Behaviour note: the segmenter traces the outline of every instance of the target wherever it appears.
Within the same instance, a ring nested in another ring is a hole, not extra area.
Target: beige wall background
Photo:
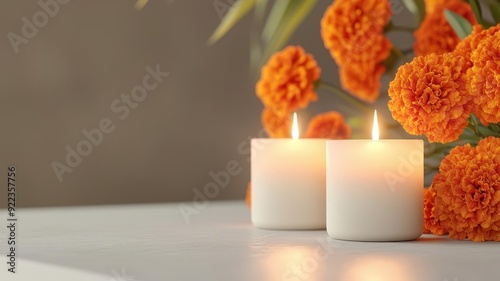
[[[208,173],[224,170],[229,161],[236,161],[243,171],[230,179],[230,183],[214,200],[243,199],[250,176],[248,155],[238,152],[238,146],[256,136],[261,129],[260,120],[261,105],[254,93],[254,82],[248,71],[248,44],[251,16],[238,24],[230,34],[212,47],[205,42],[221,20],[213,1],[187,0],[151,1],[141,12],[133,9],[134,1],[81,1],[73,0],[64,5],[31,37],[20,43],[17,55],[8,37],[11,32],[22,37],[23,17],[33,23],[33,16],[43,10],[37,1],[4,1],[0,10],[0,83],[1,87],[0,100],[0,160],[1,206],[5,206],[7,165],[17,165],[18,206],[26,207],[183,201],[193,200],[193,188],[201,189],[212,180]],[[319,24],[322,14],[331,1],[319,1],[311,15],[301,26],[291,40],[292,44],[300,44],[315,56],[323,68],[322,78],[338,84],[336,67],[321,42]],[[114,131],[104,135],[102,142],[69,173],[64,173],[61,183],[50,165],[55,161],[65,164],[66,146],[76,149],[78,143],[86,139],[81,130],[97,129],[102,118],[109,118],[115,127]],[[148,65],[154,68],[159,64],[161,70],[171,73],[157,88],[151,91],[123,121],[109,108],[113,102],[141,83]],[[348,113],[353,109],[342,105],[328,93],[320,93],[320,101],[301,113],[302,127],[313,114],[332,109]],[[411,17],[404,11],[394,16],[394,21],[411,22]],[[411,37],[394,34],[392,38],[411,46]],[[376,106],[383,108],[386,104],[383,100]],[[218,0],[229,4],[235,1]]]

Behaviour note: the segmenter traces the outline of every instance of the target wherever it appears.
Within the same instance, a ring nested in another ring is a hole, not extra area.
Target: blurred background
[[[167,0],[150,2],[141,10],[134,9],[135,0],[115,1],[63,1],[56,6],[49,7],[53,13],[48,16],[38,1],[4,1],[0,10],[0,34],[4,35],[0,43],[1,80],[0,111],[1,144],[0,149],[1,185],[5,191],[8,165],[17,165],[17,206],[25,207],[191,201],[194,195],[193,189],[200,189],[213,180],[210,174],[225,170],[229,161],[235,161],[242,170],[230,178],[230,182],[213,200],[243,199],[250,176],[248,147],[250,138],[258,136],[261,131],[260,115],[263,107],[255,95],[254,86],[257,76],[249,71],[249,37],[253,17],[247,16],[216,44],[208,45],[207,40],[220,22],[225,11],[216,2],[231,5],[234,1]],[[299,44],[315,56],[322,69],[322,79],[338,85],[337,67],[324,47],[320,35],[320,20],[330,1],[318,1],[311,13],[290,39],[290,44]],[[148,92],[142,101],[134,103],[135,108],[128,106],[129,114],[125,117],[112,109],[112,104],[123,106],[127,104],[121,95],[129,95],[134,87],[142,85],[148,67],[170,73],[156,88]],[[68,153],[88,138],[81,132],[97,129],[104,118],[108,118],[115,130],[103,134],[102,141],[90,151],[80,146],[87,154],[71,168],[66,161]],[[299,113],[299,122],[304,129],[309,117],[331,109],[350,115],[354,109],[342,105],[331,93],[319,92],[319,101]],[[413,41],[411,35],[394,33],[388,36],[402,48],[411,48]],[[413,18],[404,10],[393,17],[393,22],[411,25]],[[385,111],[387,99],[382,97],[374,107]],[[380,96],[386,96],[387,83],[392,78],[385,76]],[[5,207],[7,200],[0,200],[0,207]],[[355,112],[359,118],[372,119]],[[1,192],[0,198],[5,198],[6,192]],[[29,27],[35,21],[39,26]],[[58,178],[55,167],[61,172]]]

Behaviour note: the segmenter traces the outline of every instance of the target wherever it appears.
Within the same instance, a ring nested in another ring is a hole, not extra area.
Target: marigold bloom
[[[438,1],[433,5],[431,5],[432,9],[430,13],[426,13],[425,17],[421,24],[414,34],[416,40],[414,45],[415,55],[420,56],[433,53],[440,54],[453,51],[460,40],[446,19],[444,12],[445,8],[462,16],[466,19],[473,25],[477,24],[474,14],[469,4],[461,0],[450,0],[448,1]]]
[[[380,79],[382,75],[385,71],[385,67],[381,64],[374,65],[374,64],[349,64],[340,67],[340,79],[343,88],[358,98],[367,102],[374,102],[379,97]]]
[[[390,83],[388,92],[391,99],[388,105],[394,119],[400,123],[408,133],[415,135],[425,134],[430,142],[440,142],[444,143],[456,140],[468,124],[467,120],[472,108],[471,96],[466,92],[466,71],[464,66],[465,58],[448,53],[441,55],[432,54],[425,56],[415,57],[411,62],[399,67],[394,80]]]
[[[438,235],[443,235],[447,233],[445,228],[441,227],[440,222],[434,215],[434,209],[435,209],[434,205],[436,192],[433,190],[432,185],[429,189],[424,189],[424,233],[428,234],[431,233]],[[435,175],[438,176],[440,175]]]
[[[271,108],[265,108],[262,113],[262,117],[261,120],[265,130],[271,138],[289,138],[291,135],[292,121],[288,113],[279,112]]]
[[[468,90],[473,97],[475,107],[474,111],[479,118],[484,123],[495,123],[500,122],[500,41],[500,32],[496,32],[482,40],[472,52],[470,57],[473,65],[468,72]]]
[[[328,112],[316,115],[309,123],[306,135],[307,138],[317,138],[340,139],[349,139],[351,136],[351,130],[341,114],[335,111]]]
[[[378,63],[384,60],[389,56],[392,45],[388,39],[383,34],[385,25],[389,22],[391,16],[390,3],[386,0],[336,0],[327,9],[321,21],[321,34],[325,47],[329,50],[332,57],[336,60],[337,64],[342,65],[348,63],[359,63],[363,62]]]
[[[300,108],[304,108],[312,101],[316,101],[318,97],[314,89],[314,82],[319,79],[321,71],[312,55],[307,53],[299,46],[289,46],[282,51],[274,54],[262,69],[260,79],[256,85],[256,93],[265,106],[273,108],[279,111],[290,112]]]
[[[500,23],[496,26],[490,27],[489,29],[483,30],[482,25],[477,25],[473,26],[473,30],[471,34],[458,43],[456,47],[453,52],[453,54],[458,55],[464,56],[468,60],[467,65],[468,68],[472,66],[472,62],[470,60],[472,51],[478,47],[479,43],[483,41],[484,39],[489,37],[493,35],[500,30]]]
[[[432,185],[435,191],[435,209],[434,216],[439,219],[441,225],[448,229],[450,237],[462,240],[467,238],[476,242],[492,240],[500,242],[500,173],[500,138],[489,137],[480,141],[477,147],[473,148],[468,144],[456,147],[442,161],[439,170],[439,174],[434,179]]]
[[[245,200],[248,207],[249,208],[251,208],[252,199],[251,196],[251,182],[249,182],[247,186],[247,188]]]
[[[433,13],[437,6],[441,5],[448,0],[425,0],[425,10],[426,14],[428,14]]]
[[[384,28],[390,20],[391,14],[390,3],[386,0],[336,0],[326,11],[321,22],[321,35],[325,46],[341,69],[340,77],[343,88],[355,96],[367,102],[373,102],[378,98],[380,85],[379,78],[386,70],[381,63],[389,57],[392,44],[384,34]]]

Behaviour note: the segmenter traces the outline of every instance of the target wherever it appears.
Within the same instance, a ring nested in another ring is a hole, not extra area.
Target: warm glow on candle
[[[297,119],[297,115],[295,112],[293,115],[292,136],[293,139],[298,139],[299,137],[299,131]]]
[[[375,109],[374,114],[373,126],[372,133],[372,140],[379,140],[379,129],[377,116],[377,112]]]

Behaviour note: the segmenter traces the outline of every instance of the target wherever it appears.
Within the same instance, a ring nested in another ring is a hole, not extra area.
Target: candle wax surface
[[[278,229],[326,229],[326,139],[252,139],[251,175],[252,193],[252,205],[251,212],[254,225],[261,228]]]
[[[396,241],[417,239],[421,234],[423,225],[423,140],[332,140],[327,142],[327,230],[330,236],[344,240],[371,241]]]

